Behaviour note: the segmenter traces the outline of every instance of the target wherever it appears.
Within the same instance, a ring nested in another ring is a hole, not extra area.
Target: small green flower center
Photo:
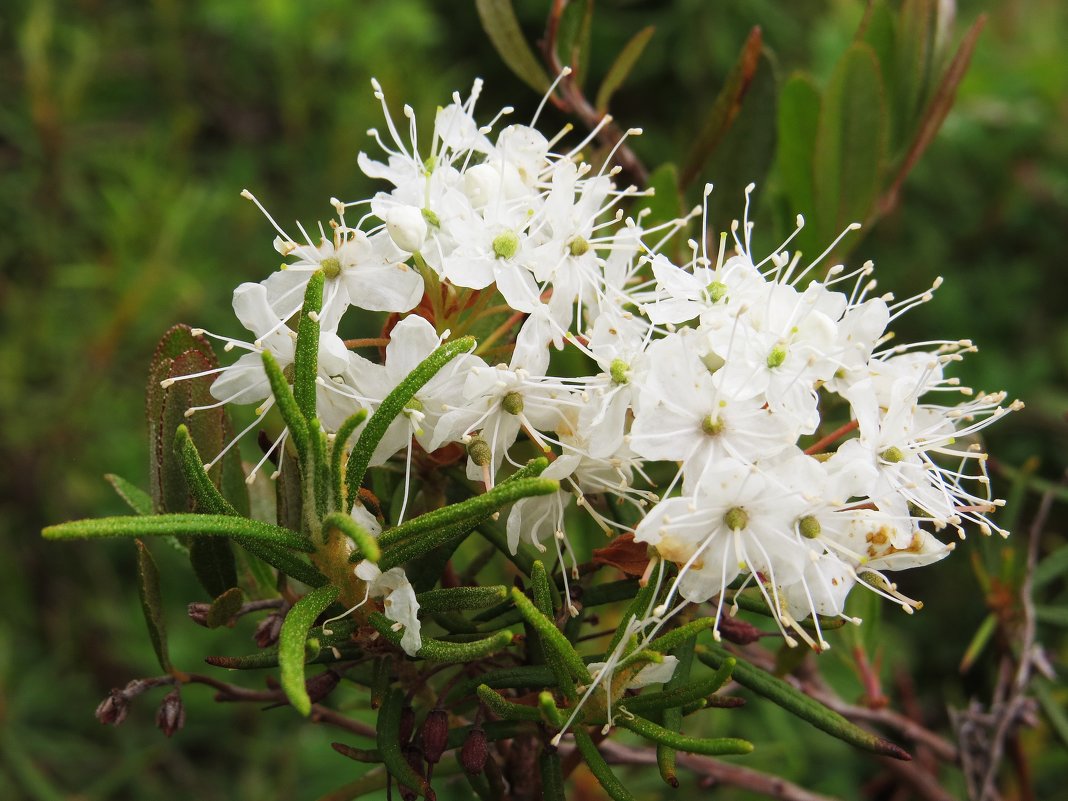
[[[801,518],[798,522],[799,530],[802,536],[809,539],[813,539],[819,536],[821,532],[821,526],[816,517],[809,515]]]
[[[782,365],[786,359],[787,353],[786,348],[781,345],[775,345],[767,356],[766,364],[768,368],[773,369]]]
[[[727,285],[719,281],[713,281],[706,286],[706,291],[712,303],[718,303],[726,294],[728,289]]]
[[[580,236],[575,236],[569,243],[569,251],[572,256],[577,257],[584,255],[590,248],[589,242],[584,238]]]
[[[514,415],[518,415],[522,413],[524,408],[524,403],[522,394],[515,391],[507,393],[502,400],[502,407],[505,412]]]
[[[738,531],[744,529],[748,524],[749,519],[746,511],[740,507],[733,507],[724,514],[724,521],[728,528],[733,531]]]
[[[320,267],[324,274],[324,278],[331,279],[338,277],[341,272],[341,265],[339,260],[335,257],[329,257],[320,261]]]
[[[612,382],[617,385],[621,385],[629,383],[629,377],[630,365],[620,358],[616,358],[611,363],[609,372]]]
[[[412,397],[404,407],[405,410],[409,411],[422,412],[424,408],[424,404],[416,397]]]
[[[720,418],[710,414],[702,420],[701,428],[704,433],[709,436],[715,436],[721,433],[725,427],[725,422]]]
[[[425,221],[431,226],[440,228],[441,223],[439,217],[435,212],[428,208],[422,208],[421,213]]]
[[[892,446],[887,449],[881,454],[881,458],[886,461],[892,463],[898,463],[905,459],[905,453],[899,448],[895,446]]]
[[[492,242],[492,248],[496,257],[504,259],[512,258],[518,250],[519,244],[519,238],[513,231],[507,231],[498,235]]]
[[[480,467],[490,464],[492,457],[492,452],[490,447],[486,441],[480,436],[474,436],[467,445],[467,451],[474,464]]]
[[[423,162],[423,167],[425,174],[429,175],[433,172],[436,166],[436,156],[430,156]]]

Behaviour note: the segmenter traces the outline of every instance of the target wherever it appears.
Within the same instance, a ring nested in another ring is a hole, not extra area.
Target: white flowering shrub
[[[432,796],[433,767],[448,748],[459,748],[463,768],[498,790],[504,780],[487,742],[521,742],[541,765],[530,791],[562,797],[561,749],[577,749],[612,797],[629,798],[591,737],[625,727],[657,746],[663,778],[676,783],[674,753],[745,754],[754,746],[743,739],[683,734],[685,715],[736,701],[716,694],[732,678],[837,736],[886,756],[908,757],[900,747],[857,727],[724,646],[762,636],[737,613],[769,617],[785,648],[830,649],[831,629],[863,623],[846,610],[850,592],[874,592],[910,613],[922,604],[897,590],[895,571],[926,566],[947,556],[968,528],[999,535],[980,431],[1019,404],[960,385],[951,368],[975,348],[969,340],[899,343],[894,320],[933,297],[933,290],[901,300],[877,287],[872,263],[850,268],[831,259],[853,224],[813,255],[796,249],[805,221],[769,253],[754,252],[750,184],[728,232],[714,231],[708,214],[709,184],[692,213],[655,220],[648,190],[621,183],[616,158],[637,130],[618,132],[609,148],[590,150],[611,120],[603,116],[586,137],[540,129],[540,116],[517,123],[510,108],[483,115],[478,81],[426,119],[408,107],[395,119],[377,82],[384,122],[358,166],[382,187],[374,196],[330,201],[327,222],[286,230],[248,190],[272,229],[282,267],[233,291],[233,308],[245,339],[183,327],[168,333],[153,364],[149,406],[155,461],[151,498],[124,483],[118,487],[141,515],[70,523],[45,530],[46,537],[161,535],[186,552],[214,602],[191,607],[193,619],[214,626],[251,611],[272,610],[258,631],[259,652],[213,663],[239,670],[279,666],[282,698],[303,715],[340,715],[321,704],[342,677],[366,686],[379,709],[375,752],[338,746],[348,756],[377,763],[409,794]],[[151,556],[142,545],[143,601],[167,683],[190,681],[167,657]],[[274,481],[275,522],[250,517],[243,479],[257,497]],[[380,337],[344,339],[346,320],[386,313]],[[568,534],[578,526],[602,531],[605,540],[589,562]],[[101,719],[119,720],[140,684],[105,701]],[[242,465],[238,444],[259,430],[261,457]],[[253,423],[235,434],[226,410],[254,406]],[[492,561],[516,586],[486,585],[481,576]],[[420,736],[413,739],[411,704],[419,703]],[[172,700],[164,730],[181,725]],[[211,340],[231,355],[216,363]]]

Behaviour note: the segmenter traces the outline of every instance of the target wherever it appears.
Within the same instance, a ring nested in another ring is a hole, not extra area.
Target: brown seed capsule
[[[447,744],[449,728],[447,711],[436,707],[429,712],[424,722],[421,737],[424,755],[427,761],[432,764],[439,762]]]
[[[467,773],[474,775],[482,773],[489,755],[488,750],[488,742],[484,731],[479,725],[471,730],[462,747],[460,758],[461,765]]]
[[[129,702],[126,696],[121,690],[113,689],[105,699],[96,708],[95,715],[98,721],[103,724],[117,726],[123,722],[128,714]]]
[[[186,716],[179,689],[175,688],[164,697],[157,712],[156,725],[168,738],[184,726]]]

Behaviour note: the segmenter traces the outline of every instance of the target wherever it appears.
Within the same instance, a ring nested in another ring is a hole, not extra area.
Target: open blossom
[[[325,280],[318,386],[319,417],[330,434],[360,408],[373,412],[452,333],[478,332],[478,351],[457,357],[425,384],[387,428],[369,463],[399,474],[391,524],[401,522],[429,472],[488,488],[505,472],[544,452],[553,460],[542,476],[560,481],[559,493],[517,501],[503,523],[512,552],[523,542],[558,555],[567,585],[568,515],[579,509],[609,535],[625,530],[649,547],[666,599],[634,626],[646,638],[680,603],[710,604],[717,626],[733,594],[750,589],[764,598],[787,642],[829,647],[816,622],[815,638],[798,624],[808,616],[845,616],[846,597],[859,584],[911,610],[920,604],[900,594],[884,573],[931,564],[953,549],[939,538],[946,530],[998,530],[979,434],[1014,407],[1002,393],[974,393],[948,374],[953,363],[976,349],[969,341],[892,345],[893,321],[932,296],[931,290],[897,302],[888,294],[875,296],[872,263],[853,269],[821,263],[838,241],[815,259],[788,248],[805,221],[764,259],[753,254],[748,187],[742,219],[721,236],[707,224],[707,203],[680,219],[647,226],[641,214],[629,216],[639,189],[617,187],[610,159],[597,168],[581,157],[582,144],[568,150],[531,124],[505,123],[510,107],[483,123],[475,120],[480,81],[465,99],[456,94],[421,135],[414,111],[405,105],[401,125],[390,116],[380,85],[373,86],[385,114],[385,133],[370,132],[383,154],[359,153],[359,167],[384,187],[370,198],[331,202],[338,219],[293,239],[271,220],[285,265],[258,284],[243,284],[234,295],[234,310],[255,341],[228,343],[249,351],[217,376],[211,392],[222,403],[271,403],[260,351],[270,351],[284,369],[294,360],[293,323],[310,276],[320,270]],[[410,655],[420,648],[418,603],[403,570],[361,562],[355,572],[403,632],[402,646]],[[391,313],[382,335],[347,348],[337,332],[347,309]],[[697,232],[684,247],[674,245],[697,216]],[[365,216],[355,225],[344,218],[356,206]],[[618,653],[601,667],[607,676],[622,658]],[[663,681],[666,665],[648,673]]]

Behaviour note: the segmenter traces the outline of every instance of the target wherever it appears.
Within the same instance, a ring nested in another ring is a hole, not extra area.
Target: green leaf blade
[[[541,94],[546,92],[550,84],[547,74],[529,46],[521,29],[511,0],[475,0],[476,8],[483,28],[503,61],[514,74],[535,91]]]
[[[293,706],[302,716],[309,716],[311,709],[311,701],[305,685],[305,645],[308,633],[317,617],[329,607],[338,596],[340,591],[337,587],[327,585],[310,592],[299,600],[289,611],[284,620],[279,639],[280,682],[283,690]]]

